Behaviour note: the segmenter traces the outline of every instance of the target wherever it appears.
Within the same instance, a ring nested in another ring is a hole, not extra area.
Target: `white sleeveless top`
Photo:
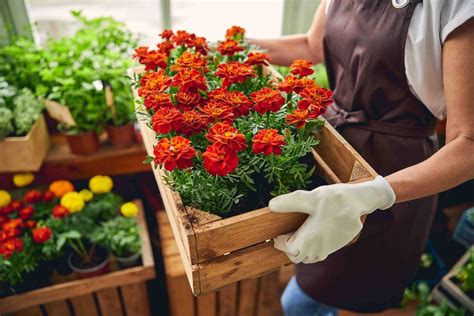
[[[442,46],[450,33],[465,22],[474,16],[474,0],[425,0],[417,5],[414,12],[410,24],[405,49],[405,70],[409,86],[412,92],[420,101],[424,103],[432,114],[439,119],[446,119],[446,110],[443,86],[442,59]],[[326,14],[328,11],[329,7],[333,0],[327,0],[326,5]],[[394,0],[398,3],[404,2],[404,0]]]

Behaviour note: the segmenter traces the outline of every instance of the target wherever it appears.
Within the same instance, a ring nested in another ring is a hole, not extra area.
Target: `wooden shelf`
[[[101,146],[98,152],[88,155],[77,155],[71,154],[65,139],[62,135],[53,135],[51,138],[51,146],[40,170],[35,173],[35,184],[45,184],[55,180],[62,179],[76,180],[88,178],[98,174],[115,175],[124,175],[151,171],[150,165],[142,163],[146,155],[146,151],[142,143],[138,143],[128,148],[120,149],[113,147],[103,139],[101,139]],[[12,174],[8,173],[0,174],[0,181],[3,189],[12,187],[13,185],[11,180]]]

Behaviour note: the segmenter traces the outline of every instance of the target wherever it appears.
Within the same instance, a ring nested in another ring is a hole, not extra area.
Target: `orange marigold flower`
[[[207,90],[206,79],[199,71],[195,69],[191,69],[187,68],[188,69],[183,69],[177,72],[177,73],[173,78],[171,85],[174,86],[179,87],[180,90],[185,91],[189,91],[197,93],[199,89],[200,90],[205,91]]]
[[[277,155],[281,154],[282,150],[282,146],[286,144],[282,135],[279,135],[277,129],[262,129],[256,134],[252,140],[253,143],[252,150],[254,154],[262,153],[266,156],[272,154]]]
[[[201,98],[200,94],[199,93],[184,91],[179,90],[175,95],[175,100],[177,103],[177,107],[183,110],[189,110],[195,107],[200,102]]]
[[[172,71],[179,71],[183,69],[195,69],[201,72],[201,73],[205,73],[209,71],[207,67],[207,62],[199,53],[195,54],[190,52],[184,52],[176,61],[174,65],[171,68]]]
[[[172,107],[167,108],[161,108],[156,111],[152,116],[151,120],[153,129],[157,133],[164,134],[169,133],[173,130],[174,131],[179,131],[181,124],[182,120],[182,116],[180,111]]]
[[[39,243],[43,243],[50,239],[52,232],[50,228],[48,227],[41,227],[32,230],[32,235],[34,242]]]
[[[186,45],[189,42],[191,34],[183,30],[179,30],[171,37],[171,41],[175,43],[178,46],[182,45]]]
[[[232,108],[218,101],[214,100],[209,100],[205,106],[199,107],[199,110],[203,113],[203,117],[206,119],[208,124],[221,121],[221,122],[232,123],[234,116]]]
[[[217,123],[211,127],[206,135],[206,137],[209,141],[219,145],[220,146],[227,147],[232,150],[236,152],[244,150],[247,148],[245,135],[241,133],[234,127],[226,123]]]
[[[273,112],[277,112],[285,102],[285,100],[281,94],[278,90],[274,90],[270,88],[263,88],[256,92],[251,93],[251,97],[254,104],[253,108],[259,113],[263,114],[269,111]]]
[[[156,94],[151,94],[145,97],[144,101],[144,105],[147,110],[151,110],[155,111],[160,108],[166,107],[170,107],[174,106],[172,102],[171,103],[171,98],[169,94],[167,93],[154,93]]]
[[[239,40],[243,39],[246,31],[245,29],[239,26],[232,26],[232,27],[226,30],[226,33],[225,38],[228,39],[234,39]]]
[[[313,86],[308,86],[299,93],[302,97],[310,101],[309,103],[316,104],[318,104],[324,107],[326,107],[331,104],[333,103],[332,97],[333,95],[332,91],[324,88],[319,87],[315,85]],[[304,106],[299,107],[304,109],[309,107],[305,105],[302,105]],[[303,103],[306,104],[306,102]]]
[[[310,112],[309,110],[305,110],[295,109],[294,111],[286,116],[286,121],[288,124],[295,125],[298,129],[304,127],[308,121],[309,120],[317,118],[318,115],[319,117],[319,112],[314,112],[316,111]]]
[[[291,75],[290,75],[286,77],[285,77],[283,81],[282,81],[277,84],[277,88],[281,91],[288,93],[295,92],[297,93],[304,89],[304,83],[301,81],[303,80]]]
[[[166,40],[170,40],[173,35],[174,35],[173,31],[169,29],[165,29],[162,33],[159,34],[160,37]]]
[[[259,52],[250,52],[247,57],[246,63],[250,65],[268,65],[271,60],[270,56],[268,54]]]
[[[155,70],[157,67],[165,69],[167,66],[167,55],[160,51],[154,50],[149,51],[147,47],[140,47],[135,50],[133,57],[138,59],[139,63],[145,65],[145,70]]]
[[[207,121],[202,115],[202,114],[195,110],[189,110],[191,111],[186,111],[182,113],[182,124],[180,130],[183,134],[189,136],[200,133],[202,131],[207,127]]]
[[[20,217],[16,219],[12,219],[2,225],[2,229],[4,233],[5,233],[7,238],[11,238],[17,236],[21,234],[21,229],[23,226],[23,221]]]
[[[167,56],[168,56],[170,55],[170,51],[174,48],[174,44],[170,41],[164,41],[164,42],[157,44],[158,51],[162,52],[163,53]]]
[[[236,152],[228,147],[223,147],[216,144],[212,144],[206,148],[206,150],[203,154],[203,164],[208,173],[214,175],[225,176],[228,174],[233,172],[237,168],[239,160]]]
[[[139,96],[145,97],[149,95],[163,92],[168,89],[172,81],[171,77],[166,76],[164,70],[160,69],[159,71],[155,72],[148,72],[143,75],[140,81],[140,86],[138,90]]]
[[[166,170],[171,171],[176,168],[181,169],[185,169],[193,166],[192,158],[196,157],[196,153],[195,149],[191,145],[191,141],[181,136],[175,136],[170,139],[164,138],[157,143],[154,148],[154,153],[155,157],[154,160],[156,164],[162,164]]]
[[[244,50],[244,48],[240,46],[239,45],[236,41],[231,39],[226,39],[228,40],[219,42],[217,49],[222,55],[232,56],[236,53]]]
[[[236,117],[248,115],[250,107],[251,107],[252,103],[248,97],[243,93],[239,91],[227,91],[227,92],[223,101],[224,103],[232,108],[233,112]]]
[[[228,87],[230,84],[238,82],[239,83],[243,83],[247,78],[251,78],[256,76],[254,72],[254,68],[252,66],[238,62],[231,62],[227,63],[218,65],[215,75],[223,79],[223,84],[222,82],[223,87]]]
[[[219,101],[225,102],[226,96],[227,96],[228,90],[224,88],[219,88],[214,90],[213,90],[208,93],[208,98],[211,99]]]
[[[194,47],[196,52],[196,53],[200,53],[202,55],[207,55],[209,49],[208,46],[207,41],[205,37],[199,37],[193,36],[190,38],[190,42],[188,44],[189,47]]]
[[[69,192],[74,191],[74,187],[72,183],[70,181],[66,180],[57,180],[53,182],[52,182],[49,187],[49,191],[53,192],[56,196],[57,197],[61,197],[65,194]]]
[[[290,65],[291,71],[291,73],[295,75],[300,75],[300,77],[303,77],[311,74],[315,71],[312,68],[312,63],[309,61],[302,59],[298,59],[293,61],[294,62]]]

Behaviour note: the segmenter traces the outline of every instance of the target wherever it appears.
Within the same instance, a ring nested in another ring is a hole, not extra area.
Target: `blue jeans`
[[[281,302],[284,313],[285,316],[338,316],[338,309],[324,305],[318,302],[309,296],[305,293],[303,291],[296,282],[296,278],[293,276],[288,284],[285,289],[283,294],[281,298]]]

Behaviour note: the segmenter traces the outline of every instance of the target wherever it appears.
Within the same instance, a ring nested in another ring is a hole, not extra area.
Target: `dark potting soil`
[[[90,261],[86,262],[83,261],[81,257],[74,253],[71,259],[71,262],[73,266],[79,269],[86,270],[84,269],[89,269],[97,266],[104,262],[107,258],[108,256],[108,252],[103,248],[97,245]],[[90,247],[86,249],[89,251]]]

